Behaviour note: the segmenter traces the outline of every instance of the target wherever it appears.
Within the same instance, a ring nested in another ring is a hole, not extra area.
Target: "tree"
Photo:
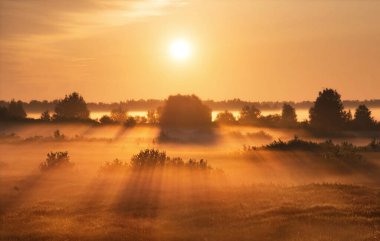
[[[359,105],[355,112],[354,117],[353,123],[355,128],[362,130],[366,130],[370,129],[374,127],[376,123],[371,114],[371,112],[367,107],[366,105]]]
[[[309,112],[310,122],[310,126],[315,129],[328,131],[341,130],[344,128],[349,120],[349,116],[348,112],[344,111],[344,107],[341,98],[340,94],[335,90],[331,89],[325,89],[319,93],[319,95],[314,103],[314,106],[310,108]]]
[[[297,125],[297,117],[296,112],[294,107],[288,104],[284,104],[282,108],[282,111],[281,120],[284,126],[289,127],[293,127]]]
[[[127,119],[127,110],[123,108],[120,106],[118,106],[118,107],[112,110],[111,113],[111,119],[115,122],[124,123]]]
[[[238,119],[242,122],[248,123],[257,122],[261,114],[261,111],[253,105],[249,106],[250,105],[245,105],[242,109],[240,113],[240,119]]]
[[[47,110],[43,112],[42,111],[40,119],[43,121],[45,121],[49,122],[51,119],[51,118],[50,114],[48,110]]]
[[[124,121],[124,126],[127,127],[132,127],[136,126],[137,122],[135,118],[131,116],[130,116],[128,117],[127,118],[125,122]]]
[[[221,112],[217,114],[216,119],[215,121],[219,123],[226,124],[234,124],[236,123],[236,119],[232,113],[227,111],[226,109],[224,112]]]
[[[89,119],[89,111],[86,103],[82,96],[81,96],[76,92],[71,93],[73,94],[67,95],[66,95],[64,99],[58,101],[57,106],[56,104],[55,110],[54,119]]]
[[[10,118],[17,119],[22,119],[26,118],[27,115],[23,107],[23,103],[21,101],[17,101],[13,100],[9,103],[8,108],[8,114]]]
[[[9,117],[8,108],[4,106],[0,106],[0,120],[5,120],[9,119]]]
[[[152,109],[154,110],[148,110],[147,115],[147,122],[151,124],[155,124],[159,123],[159,113],[158,109],[156,110]]]
[[[99,119],[101,120],[99,120],[101,124],[111,124],[115,122],[109,117],[110,116],[104,115]]]
[[[166,101],[161,113],[160,118],[160,125],[163,127],[201,127],[210,126],[212,123],[211,111],[209,107],[202,103],[202,102],[197,96],[193,95],[178,95],[174,96],[170,96]]]

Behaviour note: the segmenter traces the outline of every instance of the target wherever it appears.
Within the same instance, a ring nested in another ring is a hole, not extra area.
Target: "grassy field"
[[[60,127],[67,138],[73,138],[78,133],[85,133],[84,139],[61,141],[46,139],[24,141],[28,137],[38,135],[51,135],[53,129],[30,128],[25,127],[12,130],[22,138],[17,141],[3,141],[0,145],[0,179],[0,240],[260,240],[325,241],[334,240],[371,241],[380,240],[380,190],[377,172],[373,170],[354,170],[344,173],[329,165],[325,165],[313,154],[300,152],[256,151],[253,157],[242,153],[242,145],[267,143],[272,140],[265,135],[248,135],[258,130],[241,130],[239,135],[235,130],[222,130],[219,134],[219,143],[211,145],[191,145],[157,144],[153,140],[158,131],[147,128],[128,130],[121,133],[117,130],[94,130],[83,127]],[[101,165],[116,158],[128,162],[141,148],[153,147],[165,150],[170,156],[196,159],[205,158],[213,169],[208,171],[191,171],[166,167],[137,170],[129,168],[114,172],[101,172]],[[68,151],[74,165],[74,169],[40,172],[39,165],[50,151]],[[377,168],[380,158],[380,153],[364,153],[365,158]],[[275,139],[283,136],[291,137],[292,133],[267,132]]]

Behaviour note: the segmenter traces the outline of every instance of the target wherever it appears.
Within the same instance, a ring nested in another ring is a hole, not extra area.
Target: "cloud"
[[[111,25],[122,25],[132,21],[138,18],[153,16],[162,15],[167,7],[183,4],[183,1],[176,0],[172,1],[166,0],[94,0],[66,1],[52,0],[48,1],[40,0],[4,0],[0,2],[0,33],[3,39],[11,38],[16,39],[24,38],[26,36],[43,36],[47,35],[64,36],[66,37],[71,34],[87,33],[97,28]]]
[[[62,65],[72,62],[85,62],[90,60],[85,58],[76,61],[75,56],[71,57],[63,54],[59,44],[63,41],[74,41],[91,36],[101,35],[104,32],[108,31],[112,28],[122,26],[135,21],[142,21],[149,17],[164,15],[167,12],[173,7],[177,7],[185,3],[183,0],[82,0],[78,1],[64,0],[0,0],[0,73],[0,81],[10,81],[10,79],[24,79],[29,76],[23,76],[26,69],[35,69],[36,62],[53,60]]]

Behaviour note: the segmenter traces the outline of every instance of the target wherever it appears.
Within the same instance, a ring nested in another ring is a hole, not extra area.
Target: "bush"
[[[53,135],[55,140],[64,140],[65,139],[65,135],[60,132],[60,130],[55,130]]]
[[[129,166],[127,162],[123,162],[117,158],[112,161],[107,162],[101,167],[101,171],[106,172],[110,172],[125,171]]]
[[[201,169],[206,170],[212,168],[208,164],[204,159],[197,161],[194,159],[190,159],[186,162],[180,157],[171,158],[167,156],[166,152],[153,149],[146,149],[141,151],[137,154],[132,157],[131,161],[131,165],[133,168],[154,167],[175,167],[180,168],[197,169]]]
[[[169,159],[165,152],[160,152],[159,150],[151,149],[146,149],[141,151],[137,154],[132,157],[131,162],[132,167],[140,167],[151,166],[149,167],[158,166],[164,166],[167,159]]]
[[[114,124],[115,122],[112,118],[106,115],[104,115],[100,118],[99,122],[102,124]]]
[[[40,168],[42,171],[46,171],[55,169],[60,168],[71,168],[75,165],[71,162],[70,163],[70,158],[67,151],[63,152],[51,152],[47,154],[47,157],[45,161],[40,164]]]
[[[305,141],[300,139],[296,136],[295,135],[294,139],[290,140],[287,142],[285,142],[280,139],[269,144],[264,146],[265,149],[280,150],[296,150],[311,151],[315,151],[320,149],[320,144],[309,141]]]
[[[229,125],[235,124],[238,122],[232,113],[226,110],[223,112],[218,113],[218,114],[215,121],[218,123]]]
[[[135,118],[131,116],[130,116],[128,117],[127,118],[125,122],[124,121],[124,126],[127,127],[132,127],[136,126],[137,122]]]

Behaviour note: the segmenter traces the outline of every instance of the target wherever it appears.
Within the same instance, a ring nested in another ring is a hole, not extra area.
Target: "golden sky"
[[[78,91],[89,101],[116,101],[134,98],[165,98],[171,94],[195,94],[204,99],[223,99],[240,98],[246,100],[310,100],[315,98],[319,90],[325,87],[337,88],[345,99],[363,99],[380,98],[380,1],[376,0],[201,0],[193,1],[139,0],[0,0],[0,99],[57,99],[72,91]],[[192,49],[189,58],[179,61],[170,57],[170,44],[177,38],[186,40]]]

